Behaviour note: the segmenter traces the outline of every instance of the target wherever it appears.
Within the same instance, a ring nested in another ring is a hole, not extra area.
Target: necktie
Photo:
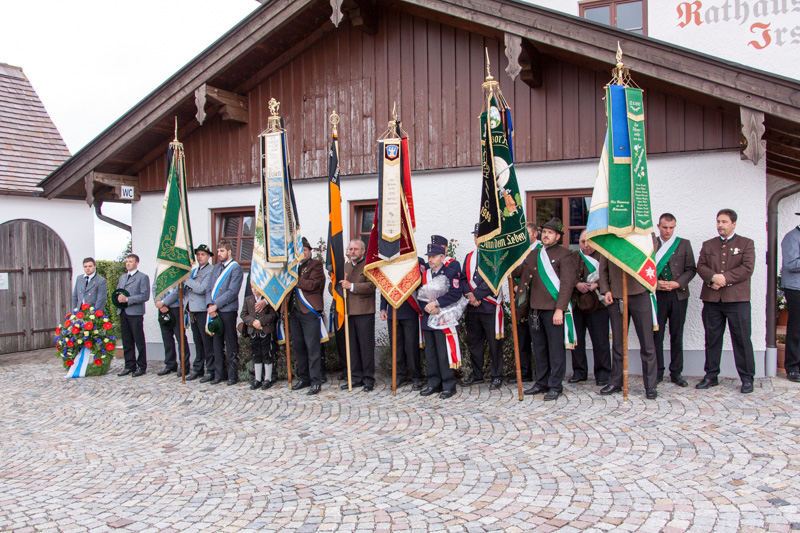
[[[89,278],[90,280],[89,276],[85,276],[85,285],[84,289],[88,288]]]

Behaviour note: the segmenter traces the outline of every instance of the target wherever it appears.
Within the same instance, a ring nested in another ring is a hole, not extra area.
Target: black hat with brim
[[[213,254],[207,245],[203,244],[201,244],[195,248],[194,252],[196,253],[201,251],[206,253],[210,256],[214,255]]]
[[[436,255],[446,255],[446,248],[439,244],[429,244],[427,247],[427,251],[426,256]]]
[[[123,295],[129,298],[130,293],[123,288],[117,288],[112,294],[112,301],[113,305],[119,309],[124,309],[128,307],[128,302],[118,302],[118,296]]]
[[[544,224],[543,228],[547,228],[552,230],[562,235],[564,234],[563,228],[563,224],[559,218],[553,218],[545,224]]]
[[[167,312],[159,311],[158,321],[160,325],[166,328],[171,329],[175,328],[175,319],[173,315],[168,310]]]
[[[221,335],[223,331],[223,324],[219,316],[215,316],[209,321],[206,326],[206,331],[208,335],[212,336],[217,335]]]

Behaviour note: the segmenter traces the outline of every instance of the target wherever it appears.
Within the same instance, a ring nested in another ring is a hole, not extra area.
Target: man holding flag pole
[[[184,315],[183,281],[189,277],[194,261],[194,256],[188,207],[184,149],[182,144],[177,140],[177,117],[175,123],[175,139],[169,144],[167,181],[162,212],[162,228],[157,255],[157,266],[153,289],[156,303],[162,303],[162,314],[172,301],[178,301],[176,313],[168,309],[166,315],[179,323],[167,332],[171,345],[173,334],[180,339],[180,363],[183,383],[188,365]],[[172,370],[169,363],[176,364],[173,347],[171,358],[167,349],[167,366],[161,375]],[[177,298],[173,295],[177,287]]]
[[[657,399],[657,367],[652,329],[657,326],[655,298],[657,275],[653,238],[653,225],[650,204],[644,131],[644,113],[641,89],[629,86],[633,83],[622,61],[622,52],[618,45],[616,67],[613,72],[613,80],[606,88],[605,100],[608,120],[608,128],[599,166],[586,229],[587,243],[604,256],[600,264],[600,289],[609,308],[613,339],[613,363],[609,384],[599,391],[604,395],[622,391],[626,401],[628,392],[628,327],[630,310],[639,339],[646,398]]]

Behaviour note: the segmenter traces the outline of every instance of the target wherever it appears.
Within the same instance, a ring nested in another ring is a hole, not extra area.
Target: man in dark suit
[[[207,319],[206,294],[210,287],[210,278],[213,268],[210,260],[213,254],[206,244],[200,244],[195,250],[195,256],[197,260],[188,279],[184,283],[186,294],[186,306],[189,313],[195,348],[195,359],[191,373],[185,380],[190,381],[201,378],[201,382],[208,382],[214,380],[214,351],[213,340],[205,330]]]
[[[530,315],[529,322],[535,362],[536,382],[531,388],[525,390],[525,394],[530,395],[545,393],[544,399],[548,401],[556,400],[562,393],[566,365],[565,324],[571,318],[566,315],[568,310],[573,289],[577,281],[577,271],[575,257],[567,248],[559,245],[559,241],[563,236],[563,226],[560,219],[554,218],[544,225],[542,231],[542,240],[543,246],[528,254],[523,263],[512,272],[512,276],[520,278],[520,284],[516,289],[517,293],[526,294],[530,287]]]
[[[182,332],[179,293],[179,289],[177,285],[164,295],[162,299],[155,302],[155,306],[161,314],[171,314],[171,320],[168,324],[161,321],[159,316],[159,325],[161,332],[165,356],[164,362],[166,367],[157,373],[160,377],[177,371],[181,358],[181,344],[184,348],[184,376],[189,374],[191,354],[185,329]],[[154,294],[154,299],[158,296]],[[153,289],[155,294],[155,285]]]
[[[322,364],[321,331],[322,327],[323,294],[326,276],[321,262],[311,258],[312,249],[307,239],[302,239],[303,252],[300,265],[298,267],[298,280],[285,305],[289,305],[291,342],[296,359],[296,366],[299,379],[292,386],[292,390],[299,390],[310,386],[309,395],[319,394],[324,379]]]
[[[107,295],[107,282],[103,277],[96,273],[96,263],[93,258],[89,257],[83,260],[84,275],[81,275],[76,278],[75,285],[72,296],[72,309],[75,309],[84,303],[88,303],[96,310],[105,311]]]
[[[676,218],[671,213],[665,213],[660,216],[658,225],[659,235],[655,242],[658,283],[656,284],[658,331],[654,332],[654,339],[658,366],[657,373],[658,383],[663,380],[665,366],[663,352],[663,344],[667,321],[669,321],[670,337],[670,381],[681,387],[686,387],[689,383],[682,377],[683,365],[683,332],[688,304],[689,292],[688,284],[696,276],[696,266],[690,241],[675,236]]]
[[[722,208],[717,215],[717,229],[719,236],[703,243],[697,265],[697,272],[704,283],[700,297],[704,304],[702,314],[705,331],[705,377],[696,385],[697,390],[717,386],[726,321],[730,329],[736,367],[742,383],[741,393],[752,393],[755,370],[755,363],[751,337],[750,280],[755,266],[755,253],[753,240],[737,235],[735,231],[738,216],[734,210]]]
[[[149,277],[138,270],[139,259],[138,255],[130,253],[125,260],[126,273],[119,277],[117,288],[127,290],[129,297],[122,294],[117,295],[117,302],[128,305],[116,311],[120,317],[122,338],[124,350],[125,369],[117,376],[124,376],[130,374],[134,377],[138,377],[146,373],[147,364],[146,349],[146,342],[143,327],[143,317],[145,313],[145,303],[150,297],[150,284]],[[135,355],[138,350],[138,357]]]
[[[364,242],[360,239],[354,239],[349,242],[347,253],[348,259],[344,266],[344,280],[339,282],[347,293],[347,309],[349,329],[351,373],[353,387],[363,386],[363,392],[371,392],[374,388],[375,357],[374,359],[375,337],[375,285],[364,274],[364,262],[365,249]],[[344,383],[340,388],[348,391],[348,384]]]
[[[219,384],[227,373],[227,385],[235,385],[238,381],[238,359],[239,349],[236,325],[239,306],[239,293],[243,280],[243,272],[241,267],[233,258],[233,248],[231,243],[227,241],[221,241],[217,246],[217,260],[210,275],[208,289],[206,293],[206,307],[208,316],[212,318],[219,316],[223,326],[222,334],[213,335],[214,357],[214,378],[210,383],[214,385]],[[225,355],[228,359],[226,366]]]
[[[794,226],[784,237],[781,243],[782,266],[781,271],[781,286],[784,292],[788,313],[788,319],[786,330],[785,368],[788,380],[800,383],[800,226]]]

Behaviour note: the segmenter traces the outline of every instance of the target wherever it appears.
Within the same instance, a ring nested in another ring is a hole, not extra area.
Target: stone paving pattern
[[[122,361],[114,361],[109,376],[67,380],[57,358],[49,351],[0,356],[0,379],[5,407],[0,440],[4,456],[0,472],[0,531],[224,531],[468,531],[783,531],[800,528],[800,429],[798,418],[800,387],[781,378],[757,380],[755,394],[740,395],[738,381],[723,380],[720,386],[703,392],[662,384],[658,401],[645,401],[641,381],[633,378],[629,402],[616,395],[601,398],[593,382],[565,386],[565,395],[555,402],[543,402],[539,396],[519,402],[513,385],[490,393],[487,384],[460,389],[453,399],[422,398],[405,386],[393,397],[387,382],[379,380],[375,392],[341,392],[331,380],[315,398],[287,389],[285,380],[269,391],[249,391],[248,384],[209,386],[156,375],[161,365],[152,364],[143,378],[117,377]]]

